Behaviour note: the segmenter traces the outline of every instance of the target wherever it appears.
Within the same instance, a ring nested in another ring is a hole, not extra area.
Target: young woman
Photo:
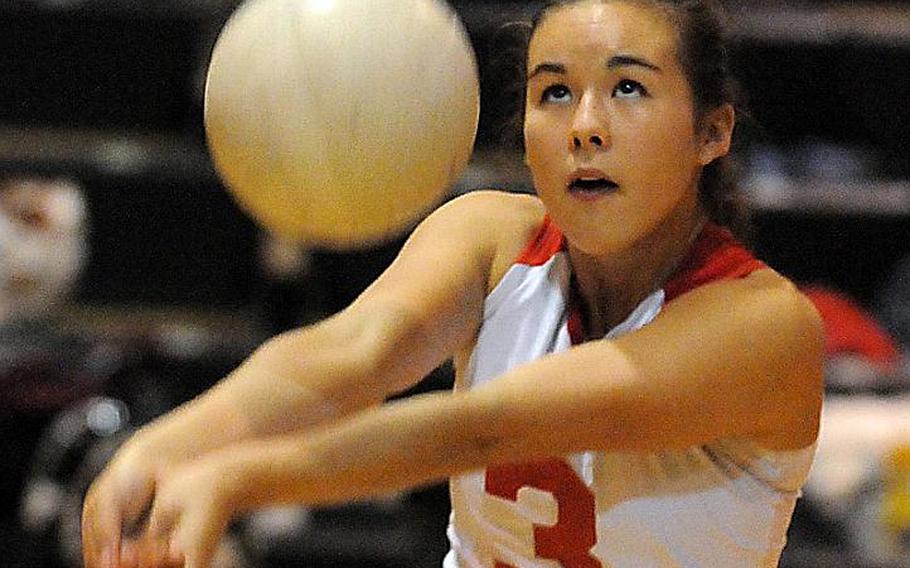
[[[92,487],[85,504],[83,534],[87,567],[180,565],[205,567],[230,519],[255,507],[279,503],[326,504],[367,497],[451,477],[453,513],[447,568],[776,566],[795,501],[811,464],[821,402],[822,333],[817,315],[792,284],[757,260],[725,230],[727,193],[720,174],[735,123],[716,18],[705,1],[576,0],[551,6],[536,20],[529,44],[524,129],[526,156],[538,197],[480,191],[452,201],[422,222],[391,267],[347,309],[323,323],[271,339],[213,390],[142,430],[124,447]],[[454,355],[457,371],[455,391],[381,403]]]

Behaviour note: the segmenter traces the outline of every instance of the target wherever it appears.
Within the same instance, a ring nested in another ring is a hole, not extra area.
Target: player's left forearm
[[[310,505],[322,505],[382,495],[441,480],[454,473],[482,467],[488,458],[490,447],[499,443],[483,431],[490,410],[478,407],[473,397],[440,393],[414,397],[363,412],[323,430],[250,443],[227,449],[212,458],[221,460],[224,474],[231,477],[232,508],[238,513],[273,504],[300,503]]]

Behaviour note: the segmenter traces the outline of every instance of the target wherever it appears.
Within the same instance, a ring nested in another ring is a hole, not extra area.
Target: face
[[[70,293],[86,258],[86,204],[82,191],[75,183],[65,180],[25,178],[0,182],[0,324],[22,319],[28,319],[47,316],[53,307]]]
[[[593,256],[624,250],[651,234],[662,224],[691,218],[692,223],[701,216],[698,203],[698,176],[702,166],[717,158],[696,130],[691,91],[677,56],[677,32],[660,10],[638,3],[586,0],[551,10],[537,28],[529,47],[525,123],[526,160],[539,196],[573,245]]]

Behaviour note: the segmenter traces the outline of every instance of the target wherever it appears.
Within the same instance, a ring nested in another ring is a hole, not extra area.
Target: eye
[[[541,95],[541,102],[560,103],[571,101],[571,91],[565,85],[559,84],[554,84],[544,89]]]
[[[639,82],[627,79],[623,79],[618,83],[614,89],[613,94],[614,97],[623,98],[635,98],[647,96],[648,93],[644,86],[639,83]]]

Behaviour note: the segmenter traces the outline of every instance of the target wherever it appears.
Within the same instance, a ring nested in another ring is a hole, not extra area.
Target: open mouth
[[[620,186],[611,180],[604,178],[598,178],[588,179],[582,178],[573,181],[570,185],[570,190],[575,191],[611,191],[616,189]]]
[[[617,183],[607,177],[597,176],[579,176],[569,181],[568,189],[571,193],[581,197],[592,198],[610,194],[616,192],[620,186]]]

